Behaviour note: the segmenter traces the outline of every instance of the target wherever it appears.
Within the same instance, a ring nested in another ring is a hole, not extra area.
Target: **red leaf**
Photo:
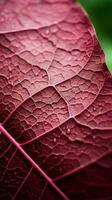
[[[86,200],[112,200],[112,100],[112,78],[106,67],[103,52],[96,38],[95,32],[87,16],[79,4],[70,0],[30,0],[22,1],[10,0],[10,1],[0,1],[0,101],[0,169],[0,199],[3,200],[27,200],[57,200],[61,199]]]

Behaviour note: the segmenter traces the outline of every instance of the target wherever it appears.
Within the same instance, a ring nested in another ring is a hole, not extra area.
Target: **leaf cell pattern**
[[[95,31],[85,12],[78,3],[71,0],[30,0],[22,1],[10,0],[10,1],[0,1],[0,200],[18,200],[22,199],[35,200],[72,200],[76,199],[81,200],[112,200],[112,76],[108,71],[105,62],[104,54],[97,39]]]

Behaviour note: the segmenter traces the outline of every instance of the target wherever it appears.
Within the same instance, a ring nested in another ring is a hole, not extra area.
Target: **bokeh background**
[[[106,57],[106,62],[108,67],[112,74],[112,0],[79,0],[79,1],[85,9],[87,12],[95,28],[98,38],[103,49]]]

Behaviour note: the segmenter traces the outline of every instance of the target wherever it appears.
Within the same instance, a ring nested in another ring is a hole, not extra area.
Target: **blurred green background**
[[[98,37],[101,45],[104,51],[106,57],[106,61],[107,65],[111,72],[112,72],[112,0],[77,0],[80,2],[87,12],[94,26]]]

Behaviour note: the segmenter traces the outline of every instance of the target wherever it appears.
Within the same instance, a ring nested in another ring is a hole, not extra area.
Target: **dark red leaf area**
[[[25,198],[32,199],[39,199],[41,198],[46,199],[50,199],[50,196],[52,196],[51,200],[56,198],[60,200],[62,199],[59,194],[55,191],[53,187],[47,183],[46,179],[31,165],[27,160],[15,147],[11,142],[4,137],[4,135],[1,135],[1,139],[0,158],[1,156],[0,165],[0,179],[1,183],[0,186],[0,191],[1,197],[0,195],[0,200],[18,199],[27,199]]]
[[[87,200],[94,199],[107,200],[105,199],[111,200],[112,194],[112,155],[111,153],[105,156],[101,159],[94,163],[73,174],[68,177],[64,178],[62,182],[60,179],[57,183],[61,189],[67,193],[70,199],[81,199]],[[104,172],[108,171],[107,172],[107,173]],[[73,183],[75,184],[70,184]]]
[[[70,200],[112,200],[112,78],[106,67],[103,52],[96,37],[95,32],[87,16],[78,3],[67,0],[30,0],[22,1],[10,0],[10,1],[0,1],[0,124],[0,200]]]

